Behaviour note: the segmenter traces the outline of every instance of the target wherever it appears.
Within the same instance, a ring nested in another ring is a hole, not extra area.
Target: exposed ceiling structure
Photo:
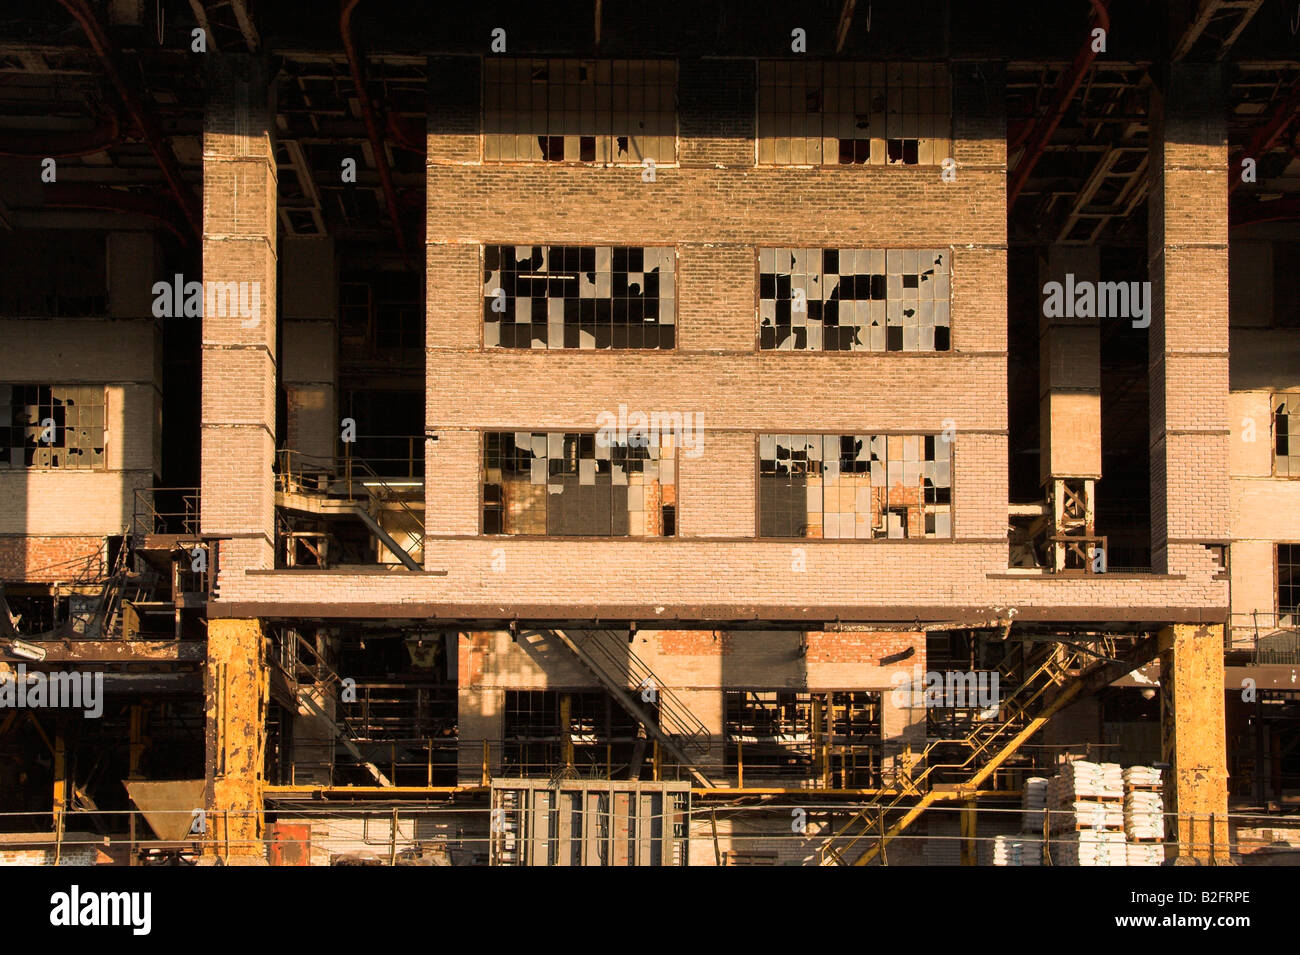
[[[1233,188],[1233,223],[1296,217],[1300,212],[1300,62],[1294,53],[1300,11],[1284,0],[1187,0],[1174,4],[1088,0],[1026,6],[925,0],[908,4],[833,0],[810,3],[793,18],[779,3],[705,5],[670,3],[656,16],[597,2],[552,4],[544,11],[522,7],[508,15],[483,11],[451,23],[381,0],[344,3],[341,17],[303,17],[251,0],[172,0],[166,3],[17,0],[0,12],[0,164],[58,159],[57,190],[12,181],[0,194],[0,228],[162,222],[182,241],[193,242],[201,166],[205,55],[251,51],[270,55],[277,75],[277,127],[282,226],[288,234],[320,235],[384,246],[418,248],[424,183],[422,153],[428,87],[426,56],[484,51],[497,19],[510,34],[509,52],[620,56],[671,50],[682,55],[786,56],[785,21],[807,31],[809,56],[985,58],[1005,61],[1012,244],[1073,243],[1145,244],[1147,106],[1158,54],[1225,63],[1234,162],[1256,152],[1256,182]],[[356,158],[356,185],[342,182],[341,164]],[[1106,50],[1095,52],[1092,31],[1105,23]],[[194,52],[194,30],[203,29],[207,53]]]

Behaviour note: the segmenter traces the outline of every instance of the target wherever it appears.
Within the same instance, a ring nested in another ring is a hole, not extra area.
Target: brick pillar
[[[1162,761],[1173,764],[1166,777],[1164,796],[1167,836],[1178,841],[1180,861],[1228,860],[1228,816],[1223,637],[1223,626],[1171,625],[1160,632],[1159,639],[1162,704]]]
[[[272,140],[271,95],[266,62],[246,56],[226,54],[208,57],[210,75],[203,144],[203,279],[205,294],[202,343],[202,533],[221,539],[219,571],[223,577],[273,565],[274,529],[273,464],[275,437],[276,354],[277,182]]]
[[[285,237],[282,259],[283,357],[282,377],[288,404],[286,447],[304,456],[304,465],[326,466],[334,456],[341,429],[337,408],[337,282],[333,239],[317,237]]]
[[[204,856],[230,863],[255,864],[265,861],[266,855],[262,840],[262,811],[267,677],[262,628],[259,620],[214,619],[209,621],[205,675],[205,805],[208,815],[208,832]]]
[[[1220,68],[1212,64],[1173,63],[1165,89],[1152,94],[1148,249],[1152,297],[1149,347],[1152,568],[1159,572],[1187,572],[1200,559],[1208,560],[1199,544],[1228,539],[1228,362],[1228,215],[1224,171],[1227,163],[1226,112]]]

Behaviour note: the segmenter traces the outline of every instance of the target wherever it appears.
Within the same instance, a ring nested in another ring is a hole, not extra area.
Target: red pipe
[[[50,207],[84,209],[141,215],[156,221],[173,233],[184,245],[189,245],[192,239],[175,223],[175,206],[155,195],[145,195],[107,187],[78,183],[51,183],[43,187],[40,192],[45,205]]]
[[[122,135],[116,115],[109,115],[90,130],[58,131],[49,131],[37,133],[13,133],[0,137],[0,155],[28,158],[69,158],[93,154],[108,149],[121,141]]]
[[[202,237],[202,211],[197,199],[184,180],[178,161],[168,145],[164,141],[160,130],[142,102],[128,87],[116,66],[114,49],[95,13],[84,0],[57,0],[81,25],[131,118],[142,133],[185,217],[196,237]]]
[[[383,137],[362,74],[360,62],[351,32],[351,16],[360,0],[343,0],[340,18],[340,31],[356,93],[359,101],[380,179],[398,247],[404,255],[407,251],[407,244],[400,220],[398,200],[385,154]]]
[[[1233,192],[1244,183],[1241,178],[1241,160],[1246,157],[1254,158],[1257,162],[1267,152],[1295,118],[1300,110],[1300,80],[1297,80],[1286,98],[1266,124],[1258,128],[1245,148],[1234,155],[1229,165],[1229,193]],[[1292,150],[1294,155],[1295,149],[1294,144]]]
[[[1017,166],[1009,188],[1008,207],[1013,205],[1029,178],[1048,142],[1058,126],[1083,80],[1096,55],[1092,48],[1092,37],[1088,36],[1071,65],[1058,82],[1058,92],[1054,105],[1036,126],[1033,135],[1029,138],[1026,150]],[[1106,0],[1090,0],[1100,28],[1108,33],[1110,26]]]
[[[388,135],[397,146],[422,155],[426,152],[426,142],[422,125],[417,121],[412,121],[393,112],[386,115]]]

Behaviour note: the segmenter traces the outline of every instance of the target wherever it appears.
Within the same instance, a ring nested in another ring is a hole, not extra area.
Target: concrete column
[[[340,426],[337,410],[337,292],[338,288],[333,239],[310,237],[285,237],[282,259],[282,302],[283,314],[282,377],[288,405],[286,447],[306,457],[305,463],[323,466],[334,457]]]
[[[275,441],[276,382],[277,180],[272,138],[272,91],[265,61],[242,55],[209,56],[209,99],[206,110],[203,149],[204,194],[203,277],[205,296],[202,343],[203,384],[201,433],[202,533],[221,539],[219,571],[224,576],[273,566],[274,526],[273,465]]]
[[[1152,567],[1158,572],[1189,572],[1205,553],[1200,544],[1228,539],[1228,369],[1228,214],[1224,172],[1227,164],[1226,111],[1220,66],[1213,64],[1173,63],[1165,89],[1152,92],[1148,250],[1152,298],[1149,350]]]
[[[1228,818],[1223,643],[1223,626],[1172,625],[1159,633],[1162,704],[1161,708],[1163,761],[1173,764],[1166,777],[1164,796],[1167,836],[1178,843],[1180,862],[1228,861]]]
[[[205,845],[205,857],[238,864],[257,864],[266,860],[262,831],[267,674],[261,621],[255,620],[215,619],[209,621],[205,675],[205,805],[208,815],[208,836]]]

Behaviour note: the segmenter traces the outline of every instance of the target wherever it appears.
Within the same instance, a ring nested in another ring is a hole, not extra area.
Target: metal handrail
[[[590,652],[594,648],[604,660],[605,664],[613,667],[615,674],[625,664],[634,691],[653,688],[659,716],[660,728],[682,740],[688,747],[700,752],[707,751],[709,736],[707,728],[634,652],[630,645],[615,652],[608,644],[608,640],[619,640],[620,636],[615,631],[599,630],[590,632],[582,647]]]
[[[1004,733],[1018,724],[1029,706],[1050,689],[1060,685],[1060,680],[1068,673],[1075,658],[1085,655],[1077,651],[1072,652],[1069,660],[1058,660],[1055,650],[1049,650],[1011,696],[999,706],[999,719],[977,727],[964,741],[934,740],[929,742],[915,764],[924,764],[923,770],[914,776],[896,771],[895,786],[902,789],[889,802],[879,799],[869,802],[850,818],[845,828],[861,820],[867,825],[845,845],[835,849],[832,838],[820,847],[821,857],[842,861],[846,853],[865,837],[875,834],[870,824],[872,818],[881,818],[909,797],[922,795],[922,785],[941,770],[966,769],[983,753],[1002,738]],[[963,742],[972,748],[961,763],[930,762],[930,756],[937,748]],[[1027,699],[1018,699],[1025,690],[1030,691]],[[1001,716],[1005,708],[1008,716]],[[1035,685],[1043,675],[1044,680]]]
[[[1300,664],[1300,610],[1293,612],[1234,612],[1229,615],[1229,625],[1225,632],[1225,651],[1250,649],[1252,657],[1252,664]],[[1244,647],[1237,644],[1237,634],[1244,630],[1249,636],[1249,644]]]
[[[154,488],[139,488],[134,491],[133,502],[132,528],[136,537],[143,537],[160,533],[172,533],[169,528],[174,526],[173,520],[178,520],[181,529],[178,533],[198,535],[200,531],[200,499],[201,489],[197,487],[158,487]],[[156,505],[158,494],[180,494],[181,510],[177,511],[160,510]]]

